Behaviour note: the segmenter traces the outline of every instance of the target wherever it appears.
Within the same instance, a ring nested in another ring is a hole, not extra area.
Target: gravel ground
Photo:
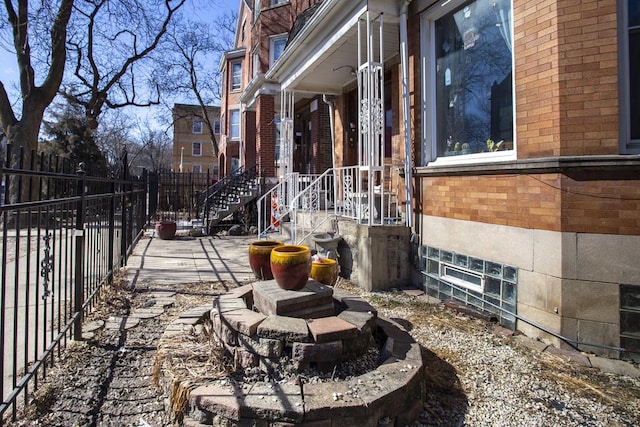
[[[640,381],[628,377],[606,374],[594,369],[577,366],[552,355],[531,350],[512,337],[495,334],[492,325],[484,321],[455,314],[440,305],[427,304],[424,300],[399,293],[362,294],[385,316],[401,323],[423,347],[427,381],[427,397],[423,411],[414,426],[629,426],[640,425]],[[169,426],[163,407],[164,399],[152,385],[151,380],[157,342],[167,324],[181,312],[189,308],[206,304],[215,295],[226,291],[224,284],[179,285],[175,304],[160,317],[144,321],[128,331],[99,330],[93,339],[70,346],[64,359],[40,385],[32,405],[22,411],[19,420],[6,425],[87,426]],[[144,288],[133,292],[125,290],[111,291],[90,320],[105,319],[115,314],[123,315],[145,303]],[[346,285],[349,292],[358,293],[357,289]]]

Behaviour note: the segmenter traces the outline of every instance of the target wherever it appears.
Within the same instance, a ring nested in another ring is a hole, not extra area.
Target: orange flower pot
[[[270,258],[271,270],[275,279],[277,284],[283,289],[290,290],[298,290],[303,288],[306,284],[308,280],[311,267],[311,256],[309,247],[300,245],[283,245],[272,249]]]
[[[334,286],[337,281],[339,270],[339,265],[337,261],[333,259],[325,258],[321,258],[313,261],[311,267],[310,277],[315,280],[326,285]]]
[[[273,276],[270,263],[270,257],[272,249],[278,246],[282,246],[283,242],[272,240],[263,240],[254,242],[249,245],[249,262],[252,270],[255,276],[258,280],[272,280]]]

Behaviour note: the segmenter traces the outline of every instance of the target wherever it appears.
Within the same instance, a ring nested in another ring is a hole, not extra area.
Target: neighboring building
[[[218,179],[218,160],[214,154],[214,143],[219,144],[220,126],[220,107],[212,106],[206,107],[207,114],[214,128],[214,136],[217,141],[212,141],[203,119],[202,108],[197,105],[175,104],[173,108],[173,118],[174,128],[173,139],[172,168],[173,172],[205,173],[209,171],[214,179]]]
[[[294,123],[290,141],[298,150],[312,149],[311,160],[296,150],[287,154],[293,158],[292,171],[313,172],[324,168],[323,136],[329,133],[325,99],[334,106],[335,166],[361,164],[369,146],[384,153],[382,164],[404,165],[406,197],[398,205],[405,206],[420,277],[413,282],[440,299],[456,299],[496,313],[502,323],[554,344],[570,341],[582,349],[611,356],[637,357],[620,349],[640,350],[640,81],[640,3],[636,0],[471,0],[363,0],[359,1],[325,0],[304,16],[298,8],[316,3],[293,1],[262,9],[244,1],[240,5],[238,37],[257,41],[235,52],[245,69],[233,106],[241,112],[246,162],[254,159],[265,176],[279,176],[275,164],[275,122],[289,119]],[[262,20],[283,9],[274,33],[293,30],[277,62],[268,62],[266,34],[254,33]],[[380,126],[379,139],[371,139],[371,128]],[[296,26],[287,16],[299,16]]]
[[[280,136],[280,85],[276,82],[265,79],[265,74],[282,54],[289,38],[289,33],[297,17],[304,13],[309,14],[310,8],[319,0],[240,0],[234,50],[227,52],[221,60],[222,88],[221,118],[223,126],[220,155],[222,174],[226,175],[239,166],[257,166],[258,173],[267,179],[285,174],[279,168],[278,159],[281,151],[278,143]],[[322,97],[315,94],[310,98],[303,97],[307,105],[296,120],[297,128],[306,129],[295,134],[295,170],[308,173],[319,173],[331,166],[331,145],[327,105],[317,100]]]

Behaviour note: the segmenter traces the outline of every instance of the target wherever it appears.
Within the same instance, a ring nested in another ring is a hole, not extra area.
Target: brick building
[[[416,284],[437,298],[458,300],[495,314],[502,323],[549,342],[616,357],[638,357],[624,349],[640,350],[640,103],[640,3],[636,0],[471,0],[355,1],[325,0],[296,22],[280,17],[278,31],[292,28],[285,49],[271,68],[261,54],[252,62],[253,45],[246,45],[245,64],[260,64],[259,72],[248,79],[239,100],[255,132],[256,161],[269,176],[275,176],[271,116],[285,113],[290,98],[295,106],[294,138],[312,139],[322,126],[328,98],[333,101],[334,160],[337,167],[358,163],[357,141],[374,120],[382,122],[384,162],[404,165],[405,208],[415,247]],[[272,9],[249,11],[253,4],[244,2],[246,27]],[[307,158],[303,153],[294,164],[302,171],[331,166],[322,162],[305,170]],[[380,75],[372,88],[363,75],[377,69]],[[380,52],[378,61],[361,61],[363,52]],[[375,115],[363,115],[363,107],[376,101]],[[297,1],[284,5],[294,11]]]
[[[295,20],[304,12],[308,13],[319,0],[258,0],[244,1],[240,0],[234,50],[225,53],[221,59],[222,91],[221,116],[223,127],[221,142],[220,162],[223,176],[240,166],[257,166],[258,174],[268,179],[277,178],[281,173],[278,161],[280,150],[278,143],[280,130],[280,87],[278,82],[265,78],[265,74],[283,52]],[[305,173],[320,173],[331,166],[331,147],[328,108],[321,100],[321,94],[299,94],[296,100],[299,114],[294,125],[295,143],[295,157],[293,170]]]
[[[213,142],[205,124],[201,107],[196,105],[182,104],[175,104],[172,111],[174,124],[173,131],[172,171],[188,173],[205,173],[209,171],[216,180],[218,176],[218,160],[215,156],[213,144],[219,141]],[[213,125],[214,138],[219,138],[220,132],[220,107],[208,106],[206,110],[210,121]]]

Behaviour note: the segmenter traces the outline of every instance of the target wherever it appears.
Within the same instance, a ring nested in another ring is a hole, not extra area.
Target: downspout
[[[405,177],[406,219],[405,219],[407,227],[411,228],[413,224],[413,190],[412,186],[413,182],[411,147],[410,118],[409,78],[408,51],[407,41],[408,39],[407,20],[408,22],[407,13],[408,7],[411,0],[405,0],[400,12],[400,48],[402,75],[403,122],[404,132],[405,157],[404,161]]]

